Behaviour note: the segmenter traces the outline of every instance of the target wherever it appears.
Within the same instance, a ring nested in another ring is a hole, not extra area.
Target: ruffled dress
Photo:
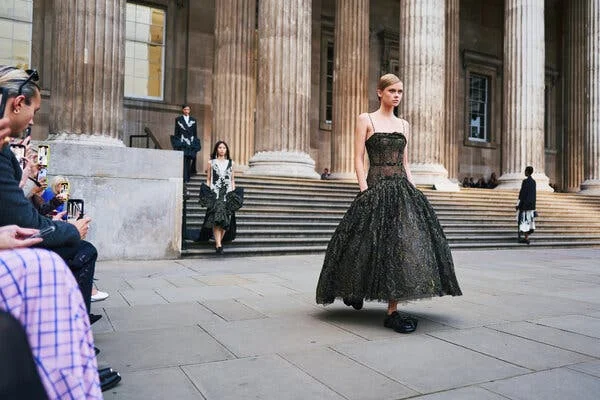
[[[383,301],[394,300],[401,301],[447,295],[457,296],[462,294],[455,275],[452,256],[443,230],[432,207],[425,196],[408,181],[403,163],[403,156],[407,142],[403,133],[391,133],[375,132],[365,143],[370,162],[367,180],[368,189],[358,194],[335,231],[328,245],[316,292],[316,301],[320,304],[331,304],[336,298],[359,299]]]

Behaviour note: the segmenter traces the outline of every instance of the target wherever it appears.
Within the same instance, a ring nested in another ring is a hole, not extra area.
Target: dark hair
[[[189,104],[185,104],[185,103],[181,105],[181,108],[182,110],[187,107],[191,108]]]
[[[227,159],[231,159],[230,154],[229,148],[226,142],[222,141],[217,141],[215,145],[211,154],[211,159],[216,159],[217,157],[217,150],[220,145],[220,144],[224,144],[226,148],[225,158]]]
[[[531,166],[527,166],[525,170],[525,175],[528,176],[532,175],[532,174],[534,171],[533,167]]]

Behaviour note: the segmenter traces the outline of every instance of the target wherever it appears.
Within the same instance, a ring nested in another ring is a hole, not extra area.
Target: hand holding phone
[[[51,225],[47,227],[42,229],[30,236],[29,237],[30,239],[37,238],[42,238],[55,231],[56,229],[54,225]]]

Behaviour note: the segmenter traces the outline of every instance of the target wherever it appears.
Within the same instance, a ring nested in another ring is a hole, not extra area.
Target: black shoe
[[[218,255],[222,255],[223,253],[223,247],[221,246],[216,248],[216,252]]]
[[[411,333],[415,331],[417,327],[418,321],[416,318],[410,317],[406,317],[401,315],[396,311],[386,317],[384,321],[384,327],[393,329],[395,331],[401,333]]]
[[[96,356],[100,353],[100,349],[94,346],[94,351]]]
[[[89,315],[90,325],[94,324],[96,322],[102,318],[102,315],[99,315],[90,313]]]
[[[343,301],[346,306],[352,306],[355,310],[359,310],[363,308],[363,299],[355,299],[343,298]]]
[[[103,392],[107,390],[111,389],[117,385],[121,380],[121,377],[119,373],[115,371],[114,371],[109,374],[105,376],[105,378],[100,380],[101,390]]]
[[[107,368],[103,368],[98,370],[99,378],[101,381],[106,378],[114,372],[112,368],[108,367]]]

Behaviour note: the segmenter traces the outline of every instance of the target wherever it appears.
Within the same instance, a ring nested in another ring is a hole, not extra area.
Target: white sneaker
[[[100,301],[104,300],[109,297],[109,294],[98,290],[97,293],[92,295],[91,297],[91,301],[94,302]]]

